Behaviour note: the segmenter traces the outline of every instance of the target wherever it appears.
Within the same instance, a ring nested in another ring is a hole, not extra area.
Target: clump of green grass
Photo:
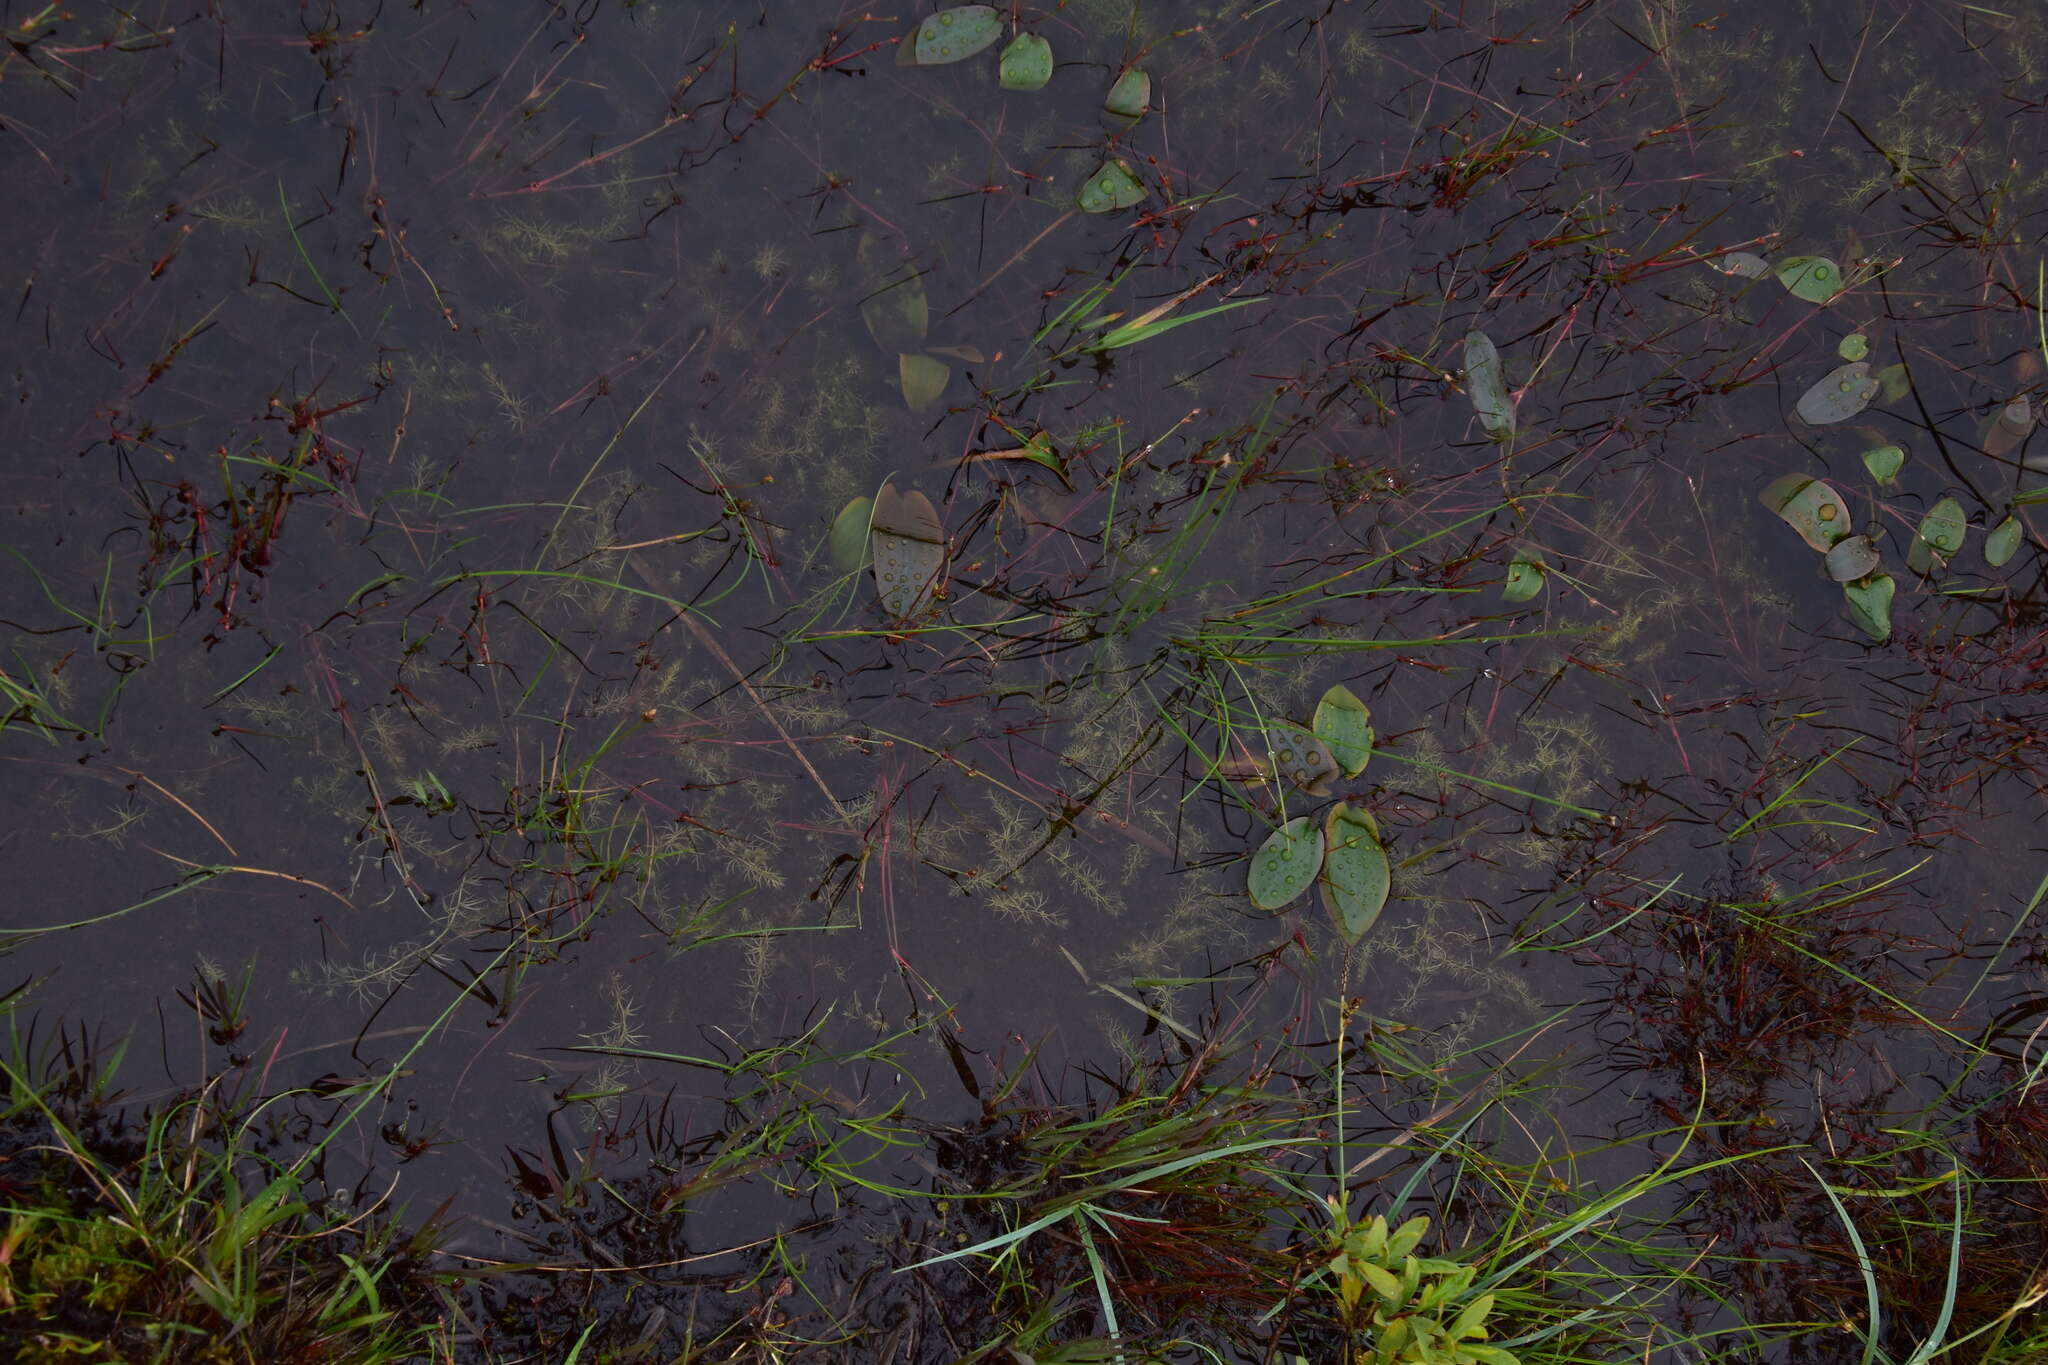
[[[207,1365],[315,1361],[372,1365],[409,1359],[440,1329],[438,1307],[423,1267],[439,1231],[431,1221],[406,1235],[381,1202],[353,1215],[305,1201],[293,1174],[260,1151],[261,1106],[245,1106],[222,1076],[135,1119],[125,1118],[102,1087],[111,1070],[85,1066],[68,1050],[37,1059],[18,1034],[11,1058],[0,1061],[8,1091],[0,1132],[0,1355],[24,1365],[92,1360],[203,1362]]]

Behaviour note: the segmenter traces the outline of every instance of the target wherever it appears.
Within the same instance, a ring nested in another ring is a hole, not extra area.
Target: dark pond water
[[[0,72],[7,338],[5,651],[6,967],[14,1027],[131,1039],[118,1082],[138,1104],[223,1074],[291,1116],[280,1151],[330,1130],[323,1186],[453,1207],[457,1252],[530,1261],[594,1255],[542,1218],[566,1172],[684,1172],[763,1104],[790,1105],[782,1155],[690,1200],[673,1257],[792,1232],[778,1252],[829,1280],[913,1207],[857,1183],[936,1189],[916,1135],[974,1122],[1013,1073],[1044,1103],[1104,1103],[1121,1078],[1204,1054],[1250,1070],[1335,1037],[1346,992],[1414,1064],[1361,1130],[1381,1142],[1475,1083],[1502,1093],[1466,1139],[1585,1201],[1681,1159],[1746,1158],[1646,1196],[1674,1245],[1729,1260],[1643,1318],[1634,1353],[1850,1355],[1865,1289],[1821,1185],[1898,1189],[1960,1165],[1982,1179],[1972,1234],[1996,1249],[1952,1337],[2016,1303],[2041,1249],[2032,1171],[2048,680],[2039,486],[2047,25],[2036,5],[1053,2],[1002,15],[1049,40],[1057,65],[1042,90],[1000,89],[996,56],[899,66],[895,43],[926,11],[825,3],[590,3],[9,8]],[[1247,896],[1248,859],[1274,825],[1339,799],[1372,813],[1391,868],[1386,910],[1350,953],[1314,891],[1271,913]],[[1340,683],[1371,707],[1373,758],[1320,795],[1258,778],[1272,736]],[[887,602],[859,558],[883,486],[930,498],[944,544],[937,580]],[[1869,1235],[1887,1272],[1940,1281],[1951,1178]],[[1002,1335],[998,1308],[960,1335],[891,1337],[901,1359],[957,1359]],[[1151,77],[1141,121],[1101,108],[1125,69]],[[1937,1328],[1904,1301],[1884,1338],[1901,1359]],[[1134,204],[1084,213],[1076,194],[1106,184]],[[1499,351],[1503,397],[1490,396],[1476,331]]]

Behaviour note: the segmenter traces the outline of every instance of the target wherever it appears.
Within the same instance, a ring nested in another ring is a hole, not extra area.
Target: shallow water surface
[[[279,1151],[337,1130],[314,1175],[340,1207],[394,1181],[415,1214],[451,1198],[454,1254],[529,1262],[619,1257],[572,1209],[627,1207],[650,1262],[771,1240],[788,1260],[643,1280],[672,1296],[802,1281],[790,1320],[881,1297],[871,1277],[970,1236],[908,1196],[1007,1178],[965,1134],[1230,1070],[1310,1093],[1351,1024],[1362,1142],[1427,1132],[1587,1200],[1682,1158],[1703,1171],[1648,1198],[1672,1244],[1718,1259],[1634,1327],[1635,1354],[1862,1350],[1811,1328],[1860,1314],[1865,1292],[1820,1185],[1903,1189],[1939,1151],[2011,1193],[1988,1150],[2034,1122],[2044,709],[2041,512],[2043,19],[2029,7],[1795,6],[1070,3],[1003,7],[1002,27],[1046,36],[1057,64],[1042,90],[1001,89],[997,47],[948,65],[898,65],[897,42],[924,11],[700,2],[9,12],[0,75],[12,402],[5,408],[7,943],[17,1036],[77,1026],[133,1039],[118,1082],[138,1104],[221,1075],[292,1116]],[[1341,800],[1371,812],[1392,871],[1384,914],[1349,946],[1314,891],[1271,913],[1247,896],[1247,860],[1276,824]],[[1263,781],[1269,741],[1341,683],[1372,708],[1373,756],[1322,794]],[[1895,595],[1873,616],[1759,495],[1787,473],[1826,481],[1817,535],[1869,534]],[[868,1321],[903,1359],[962,1359],[1029,1315],[992,1298],[942,1332],[905,1310]],[[1494,1228],[1514,1199],[1425,1167],[1421,1193],[1445,1227]],[[1859,355],[1874,376],[1838,422],[1802,421],[1801,395]],[[1876,1259],[1925,1282],[1919,1233],[1952,1207],[1916,1204]],[[1961,507],[1962,544],[1908,568],[1924,517],[1945,496]],[[888,582],[869,573],[869,510],[916,491],[937,522],[875,526]],[[1986,1244],[2024,1265],[2032,1217],[1983,1214]],[[1101,108],[1129,69],[1151,77],[1142,120]],[[1877,1331],[1909,1352],[1933,1316],[1907,1301]],[[1103,1332],[1089,1288],[1062,1332]],[[1903,446],[1891,483],[1863,457]],[[1083,212],[1099,185],[1138,202]]]

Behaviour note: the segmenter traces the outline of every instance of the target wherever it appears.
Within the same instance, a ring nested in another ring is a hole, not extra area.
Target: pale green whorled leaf
[[[1247,890],[1254,905],[1264,911],[1278,910],[1297,898],[1316,878],[1324,858],[1324,833],[1309,816],[1301,816],[1287,822],[1273,832],[1253,855],[1248,873]]]
[[[1891,631],[1891,609],[1896,590],[1894,581],[1889,574],[1879,573],[1867,579],[1843,585],[1845,597],[1850,616],[1878,644],[1887,640]]]
[[[1837,347],[1838,355],[1845,360],[1852,361],[1864,360],[1869,350],[1868,338],[1862,333],[1858,332],[1849,334],[1842,338]]]
[[[1319,884],[1326,908],[1338,932],[1348,945],[1355,945],[1379,918],[1388,898],[1391,881],[1390,865],[1370,813],[1341,802],[1328,813],[1324,828],[1325,854]]]
[[[870,521],[872,498],[860,496],[853,499],[842,509],[833,522],[828,539],[830,559],[841,572],[855,572],[867,564],[870,557]]]
[[[1867,362],[1855,360],[1832,371],[1806,391],[1797,402],[1796,412],[1802,420],[1815,425],[1828,424],[1844,420],[1863,411],[1882,389],[1882,383],[1874,377]]]
[[[1104,111],[1121,119],[1136,121],[1148,111],[1151,93],[1151,78],[1142,70],[1131,68],[1123,71],[1114,82],[1104,101]]]
[[[1112,158],[1089,176],[1078,194],[1078,207],[1085,213],[1100,213],[1132,207],[1144,200],[1147,192],[1126,162]]]
[[[1945,497],[1937,502],[1922,519],[1906,557],[1907,567],[1916,574],[1927,575],[1939,570],[1961,549],[1965,538],[1966,518],[1961,505],[1953,497]]]
[[[1053,68],[1053,56],[1048,40],[1036,34],[1020,33],[1002,52],[999,67],[999,83],[1003,89],[1015,91],[1037,91],[1049,82]]]
[[[1762,257],[1748,251],[1732,251],[1723,254],[1711,264],[1723,274],[1749,279],[1760,279],[1770,274],[1770,268]]]
[[[929,354],[899,354],[899,384],[907,406],[913,412],[925,410],[938,400],[950,378],[951,368]]]
[[[976,54],[994,43],[1000,36],[1002,25],[1001,16],[993,6],[984,3],[952,7],[934,14],[923,21],[914,32],[914,41],[899,45],[898,62],[904,63],[902,46],[910,46],[913,51],[908,64],[927,66],[951,63]]]
[[[1825,304],[1839,293],[1842,287],[1841,272],[1832,260],[1819,256],[1797,256],[1787,258],[1778,263],[1775,273],[1782,284],[1795,296],[1812,303]]]
[[[1328,688],[1316,707],[1311,726],[1314,733],[1328,748],[1346,777],[1357,778],[1369,762],[1375,735],[1367,705],[1341,683]]]
[[[1538,552],[1522,547],[1516,550],[1508,567],[1502,593],[1503,601],[1517,603],[1529,600],[1541,592],[1547,583],[1548,568]]]
[[[1482,427],[1491,439],[1502,442],[1511,441],[1515,428],[1514,408],[1508,393],[1502,361],[1496,346],[1481,330],[1473,329],[1464,337],[1464,364],[1471,400]]]
[[[1268,726],[1267,736],[1275,774],[1310,795],[1320,796],[1329,795],[1329,783],[1339,775],[1340,768],[1328,745],[1314,733],[1291,722],[1281,721]]]
[[[2001,567],[2011,560],[2021,544],[2023,528],[2015,517],[2009,515],[1987,535],[1984,547],[1984,554],[1987,564],[1994,568]]]
[[[871,513],[873,572],[882,604],[890,616],[899,621],[915,618],[934,601],[943,584],[946,553],[943,528],[932,502],[921,492],[900,493],[891,485],[885,485],[874,501]]]
[[[1795,530],[1810,548],[1822,554],[1850,533],[1846,503],[1831,486],[1809,476],[1793,474],[1776,479],[1760,496],[1760,501]]]
[[[1880,555],[1870,538],[1862,535],[1854,535],[1841,540],[1826,552],[1824,563],[1826,571],[1832,580],[1841,583],[1864,578],[1879,567]]]
[[[1863,451],[1862,460],[1869,473],[1880,484],[1889,485],[1895,482],[1906,458],[1906,451],[1898,445],[1884,445]]]

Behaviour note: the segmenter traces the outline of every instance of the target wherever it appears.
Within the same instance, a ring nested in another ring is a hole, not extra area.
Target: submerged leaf
[[[1951,496],[1937,502],[1921,521],[1906,557],[1907,567],[1917,574],[1930,574],[1944,566],[1964,544],[1966,518],[1960,503]]]
[[[1985,425],[1981,443],[1986,453],[1995,457],[2005,455],[2024,441],[2034,425],[2034,416],[2029,396],[2021,394],[2003,405],[1994,418]]]
[[[1036,34],[1020,33],[1002,52],[999,67],[999,83],[1003,89],[1017,91],[1035,91],[1048,84],[1053,68],[1053,57],[1049,41]]]
[[[1877,372],[1876,377],[1880,383],[1883,401],[1888,403],[1895,402],[1911,390],[1911,381],[1909,372],[1905,363],[1897,363]]]
[[[1841,271],[1829,258],[1818,256],[1796,256],[1783,259],[1776,267],[1777,278],[1796,297],[1818,304],[1825,304],[1842,290]]]
[[[1546,586],[1548,569],[1538,552],[1519,547],[1515,552],[1508,567],[1502,594],[1504,602],[1515,603],[1526,601],[1536,596]]]
[[[865,495],[850,500],[835,518],[828,537],[830,556],[835,566],[843,572],[854,572],[865,566],[870,558],[870,517],[873,500]]]
[[[1803,394],[1796,405],[1797,416],[1810,424],[1819,425],[1841,421],[1863,411],[1882,389],[1882,383],[1871,374],[1867,361],[1853,361],[1832,371]]]
[[[1143,201],[1147,192],[1126,162],[1111,158],[1090,176],[1078,194],[1078,206],[1083,212],[1098,213],[1129,208]]]
[[[1346,776],[1354,778],[1360,775],[1369,760],[1375,736],[1368,706],[1344,685],[1336,684],[1328,688],[1317,705],[1312,721],[1312,731],[1328,748]]]
[[[1770,273],[1770,268],[1762,257],[1748,251],[1729,251],[1712,263],[1721,273],[1748,279],[1762,279]]]
[[[1896,444],[1867,449],[1862,456],[1863,463],[1873,478],[1881,484],[1889,485],[1895,481],[1905,461],[1905,450]]]
[[[1844,583],[1863,578],[1879,567],[1880,556],[1874,544],[1867,536],[1857,535],[1843,539],[1826,552],[1824,566],[1831,579]]]
[[[1268,837],[1252,857],[1248,874],[1247,891],[1254,905],[1263,910],[1278,910],[1299,896],[1315,879],[1323,861],[1324,834],[1307,815],[1285,822]]]
[[[856,251],[867,295],[859,304],[863,321],[876,343],[885,350],[901,352],[919,346],[927,334],[930,308],[920,271],[897,250],[876,234],[863,234]]]
[[[1482,427],[1491,439],[1504,442],[1512,439],[1515,425],[1514,409],[1508,394],[1502,362],[1496,346],[1481,330],[1469,330],[1464,339],[1464,364],[1471,400]]]
[[[1781,477],[1765,489],[1759,500],[1793,528],[1813,550],[1824,553],[1850,533],[1846,503],[1829,485],[1808,476],[1795,474]]]
[[[873,571],[883,607],[895,620],[908,620],[918,615],[935,598],[943,580],[945,558],[944,531],[932,502],[921,492],[900,493],[891,485],[885,485],[874,501],[871,515]]]
[[[2001,567],[2011,560],[2017,551],[2022,539],[2022,526],[2014,516],[2008,516],[1987,535],[1984,547],[1985,560],[1992,567]]]
[[[899,355],[899,384],[906,403],[911,411],[921,411],[932,405],[942,394],[950,377],[950,368],[930,355],[904,353]]]
[[[1104,102],[1104,110],[1112,115],[1134,121],[1142,117],[1149,107],[1151,84],[1150,75],[1133,67],[1122,72],[1113,84]]]
[[[1890,613],[1896,589],[1894,581],[1889,575],[1880,573],[1866,580],[1844,584],[1844,593],[1849,613],[1859,626],[1876,642],[1881,643],[1888,639],[1891,629]]]
[[[1355,945],[1373,926],[1387,902],[1391,881],[1390,865],[1370,813],[1341,802],[1329,812],[1324,827],[1325,857],[1319,883],[1324,903],[1336,928],[1348,945]]]
[[[1001,19],[996,9],[988,4],[974,4],[954,7],[931,15],[915,30],[912,62],[917,65],[937,65],[959,61],[988,47],[1001,36]]]
[[[1267,740],[1271,749],[1274,773],[1312,796],[1329,795],[1329,783],[1339,775],[1339,765],[1329,746],[1315,734],[1293,723],[1282,721],[1268,727]]]

